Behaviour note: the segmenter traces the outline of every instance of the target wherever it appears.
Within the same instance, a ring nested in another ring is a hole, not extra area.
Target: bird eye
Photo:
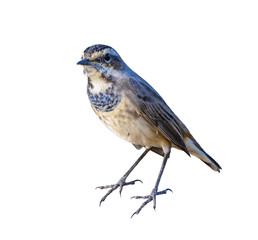
[[[111,58],[110,54],[108,53],[104,56],[104,60],[107,62],[110,62]]]

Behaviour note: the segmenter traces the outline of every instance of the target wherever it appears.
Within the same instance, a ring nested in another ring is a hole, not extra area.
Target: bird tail
[[[190,154],[195,156],[201,160],[207,165],[215,171],[221,172],[219,171],[222,169],[218,163],[209,155],[205,152],[195,139],[190,135],[185,138],[185,143],[187,148],[190,153]]]

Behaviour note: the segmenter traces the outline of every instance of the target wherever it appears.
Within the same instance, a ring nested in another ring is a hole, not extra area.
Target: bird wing
[[[183,136],[182,129],[177,121],[180,121],[157,92],[145,81],[142,79],[130,78],[130,85],[129,89],[131,90],[132,97],[135,104],[138,110],[140,115],[141,115],[153,126],[161,133],[170,141],[179,148],[186,152],[189,156],[189,153],[185,144]]]

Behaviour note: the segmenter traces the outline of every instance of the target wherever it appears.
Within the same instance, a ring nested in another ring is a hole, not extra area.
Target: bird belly
[[[137,114],[136,108],[134,109],[133,105],[130,101],[123,98],[117,107],[113,111],[105,112],[97,111],[94,106],[92,106],[94,110],[100,119],[106,126],[108,128],[117,135],[123,139],[136,145],[147,147],[152,147],[150,146],[161,148],[166,147],[171,145],[169,141],[142,117],[141,115]]]

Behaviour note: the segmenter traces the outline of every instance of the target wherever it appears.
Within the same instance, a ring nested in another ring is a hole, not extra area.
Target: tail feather
[[[188,136],[185,140],[187,148],[191,154],[195,156],[201,160],[207,165],[215,171],[221,172],[219,171],[222,169],[220,165],[209,155],[205,152],[195,139],[191,136],[189,138]]]
[[[209,155],[205,152],[205,153],[207,156],[209,160],[209,162],[207,162],[201,159],[201,160],[211,168],[216,171],[220,172],[220,170],[222,170],[221,166]]]

